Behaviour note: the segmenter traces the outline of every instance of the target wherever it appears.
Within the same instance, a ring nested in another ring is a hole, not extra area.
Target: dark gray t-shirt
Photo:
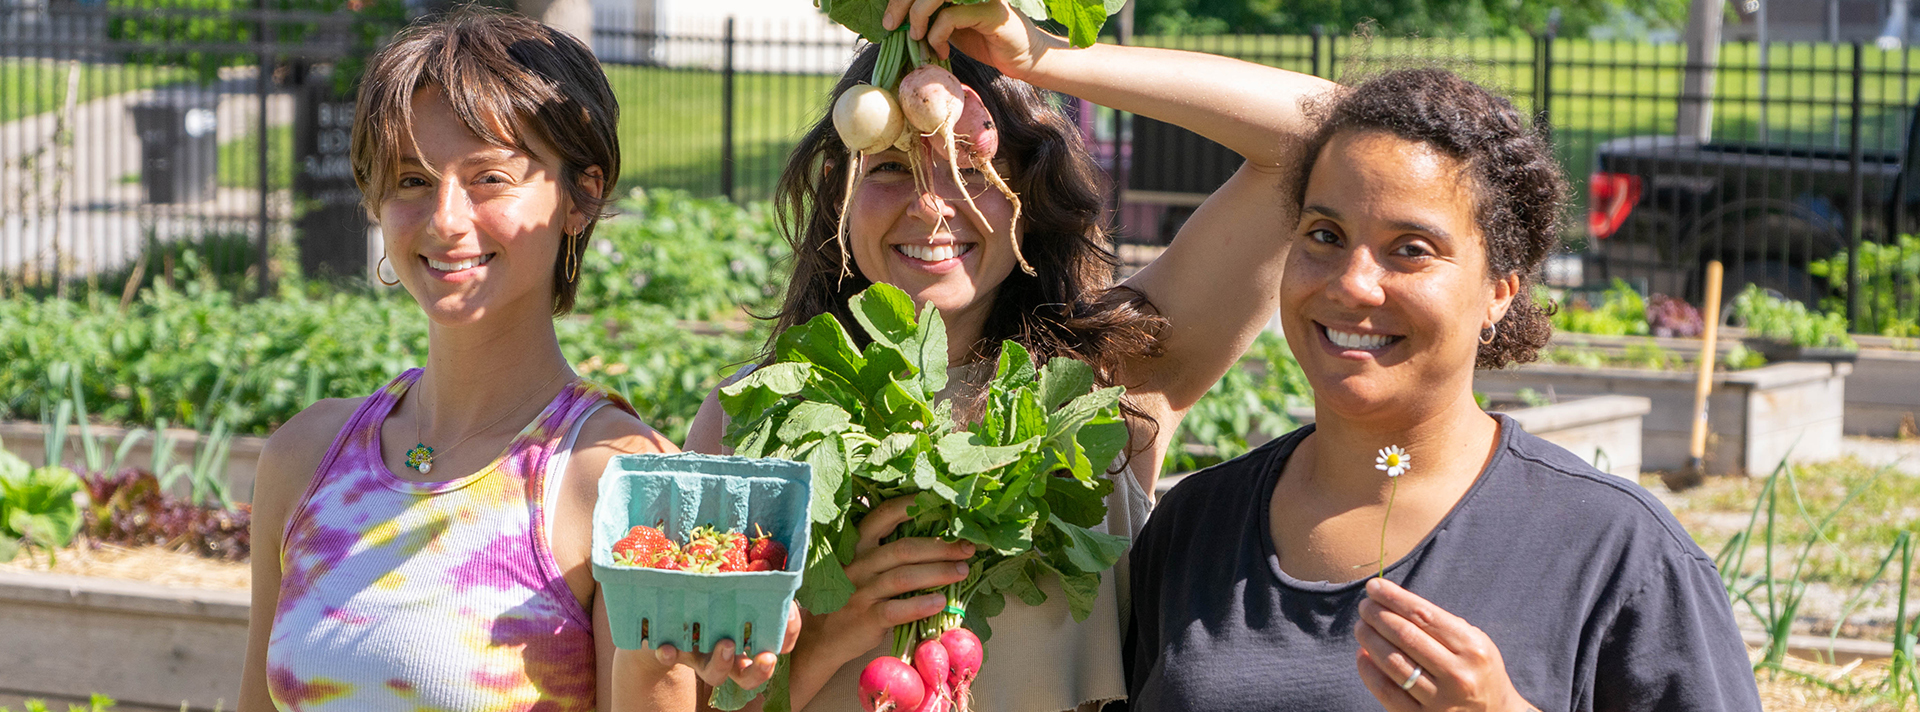
[[[1596,470],[1561,448],[1522,431],[1512,420],[1500,415],[1501,444],[1481,477],[1427,538],[1387,570],[1387,577],[1482,629],[1497,644],[1515,688],[1540,710],[1759,710],[1755,678],[1715,566],[1659,502],[1634,483]],[[1133,710],[1380,710],[1357,675],[1354,630],[1365,579],[1336,584],[1295,580],[1280,569],[1270,535],[1269,504],[1284,463],[1312,425],[1181,481],[1157,506],[1131,552],[1132,619],[1124,655]]]

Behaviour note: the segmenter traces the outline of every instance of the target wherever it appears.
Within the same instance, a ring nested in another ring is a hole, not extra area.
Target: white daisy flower
[[[1410,469],[1410,456],[1399,446],[1393,445],[1381,449],[1376,460],[1376,469],[1386,472],[1389,477],[1397,477]]]

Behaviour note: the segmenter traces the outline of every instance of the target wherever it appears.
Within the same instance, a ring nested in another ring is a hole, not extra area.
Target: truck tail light
[[[1591,175],[1589,183],[1589,232],[1595,239],[1604,239],[1615,233],[1630,215],[1642,193],[1642,181],[1639,176],[1620,173],[1596,172]]]

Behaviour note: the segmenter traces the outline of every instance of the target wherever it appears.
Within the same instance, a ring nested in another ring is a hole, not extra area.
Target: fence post
[[[1324,25],[1317,24],[1313,26],[1311,39],[1312,43],[1311,48],[1310,73],[1317,77],[1326,77],[1321,72],[1321,61],[1322,49],[1321,45],[1325,35]]]
[[[735,166],[734,133],[735,106],[734,87],[735,76],[734,63],[736,18],[730,14],[725,20],[723,40],[721,151],[721,185],[723,196],[732,201],[735,197]]]
[[[1551,77],[1555,31],[1549,30],[1536,37],[1535,70],[1535,94],[1534,101],[1536,129],[1551,143],[1553,128],[1551,114],[1551,94],[1552,90]]]
[[[268,109],[273,57],[270,52],[271,30],[268,20],[268,0],[259,0],[257,6],[261,14],[257,27],[257,40],[259,47],[256,86],[258,109],[257,125],[258,149],[259,210],[256,249],[258,289],[257,295],[260,299],[268,296],[270,287],[269,262],[269,244],[270,226],[269,203],[272,188],[270,184]]]
[[[1861,322],[1861,303],[1859,297],[1859,253],[1862,239],[1863,185],[1861,166],[1862,162],[1862,127],[1864,68],[1864,45],[1857,40],[1852,43],[1853,61],[1851,79],[1851,107],[1849,153],[1849,244],[1847,262],[1847,309],[1850,326],[1856,328]]]

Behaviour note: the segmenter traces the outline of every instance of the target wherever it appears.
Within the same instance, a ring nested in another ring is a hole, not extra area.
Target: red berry
[[[747,548],[746,554],[748,562],[763,561],[768,562],[768,570],[785,570],[787,562],[787,552],[784,546],[761,530],[761,536],[754,538]],[[758,524],[755,530],[759,530]]]

